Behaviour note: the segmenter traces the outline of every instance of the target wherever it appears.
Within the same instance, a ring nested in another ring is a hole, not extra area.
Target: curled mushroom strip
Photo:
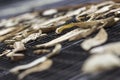
[[[52,52],[47,54],[48,55],[46,55],[35,60],[27,64],[23,65],[17,66],[11,69],[10,72],[15,73],[17,73],[21,70],[27,69],[35,66],[39,64],[44,62],[45,61],[49,58],[59,53],[61,49],[62,46],[60,44],[56,44],[56,45]]]
[[[52,60],[49,59],[44,62],[33,67],[24,71],[18,75],[18,79],[20,80],[24,78],[26,76],[32,73],[39,72],[49,69],[52,65],[53,64]]]
[[[108,37],[108,35],[106,31],[102,28],[101,30],[100,28],[100,30],[96,36],[92,38],[85,40],[81,45],[81,46],[84,50],[88,50],[95,46],[97,46],[107,41]]]

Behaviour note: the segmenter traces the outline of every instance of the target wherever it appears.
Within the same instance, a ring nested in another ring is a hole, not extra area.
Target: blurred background
[[[50,8],[54,8],[62,6],[73,5],[80,4],[82,1],[82,5],[84,3],[90,2],[94,2],[101,1],[103,0],[0,0],[0,18],[4,18],[17,15],[23,13],[32,11],[37,10],[41,10]]]

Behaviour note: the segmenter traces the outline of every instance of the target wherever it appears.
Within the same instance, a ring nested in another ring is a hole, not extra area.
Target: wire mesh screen
[[[44,71],[31,74],[25,77],[23,80],[119,80],[120,78],[119,73],[120,75],[120,69],[116,69],[105,72],[104,72],[97,74],[92,75],[84,74],[81,71],[81,67],[82,65],[89,55],[89,53],[83,50],[80,46],[80,43],[85,39],[83,39],[75,41],[70,42],[66,42],[68,41],[62,43],[63,47],[60,53],[56,56],[52,58],[53,62],[53,64],[51,68],[47,70]],[[31,45],[34,45],[40,43],[44,43],[49,41],[60,36],[60,35],[55,34],[51,32],[51,33],[48,34],[48,37],[44,37],[36,40],[37,41],[32,41],[26,44],[26,48],[27,46],[28,48],[25,53],[26,57],[26,58],[20,61],[16,62],[12,62],[5,57],[0,58],[0,80],[17,80],[17,75],[16,75],[9,73],[9,69],[10,69],[15,66],[22,64],[25,64],[30,62],[42,56],[43,55],[39,55],[39,56],[32,53],[32,50]],[[109,35],[108,40],[106,43],[120,41],[120,23],[119,23],[116,25],[106,29]],[[94,0],[67,0],[69,1],[64,1],[58,4],[59,5],[57,6],[62,6],[68,4],[72,4],[72,5],[85,3],[90,2],[94,2]],[[0,50],[1,52],[6,49],[6,45],[2,43],[0,43]],[[50,6],[52,7],[57,5],[57,4],[47,5],[46,7]],[[91,35],[92,36],[95,34]],[[44,5],[43,7],[45,7]]]

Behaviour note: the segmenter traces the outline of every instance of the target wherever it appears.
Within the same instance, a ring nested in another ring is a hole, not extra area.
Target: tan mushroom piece
[[[27,64],[14,67],[15,68],[10,69],[10,72],[15,73],[15,74],[19,72],[20,70],[24,70],[35,66],[39,64],[44,62],[45,61],[49,58],[59,53],[61,49],[62,46],[60,44],[56,44],[55,48],[51,51],[53,52],[48,53],[48,54],[35,60]]]
[[[93,48],[90,52],[92,54],[104,54],[109,53],[113,54],[120,55],[120,48],[119,50],[120,46],[120,42],[115,42],[111,43],[101,46]]]
[[[91,49],[91,48],[102,44],[106,42],[108,38],[108,35],[106,31],[102,28],[101,30],[100,28],[100,30],[95,37],[91,38],[86,40],[81,43],[81,47],[85,50],[87,50]]]
[[[95,73],[104,71],[109,70],[110,70],[116,67],[120,67],[120,60],[118,56],[111,54],[102,54],[100,55],[93,55],[88,58],[83,65],[82,70],[84,73]]]
[[[39,72],[49,69],[52,65],[53,64],[52,60],[49,59],[44,62],[33,67],[24,71],[18,75],[18,79],[20,80],[24,78],[26,76],[32,73]]]

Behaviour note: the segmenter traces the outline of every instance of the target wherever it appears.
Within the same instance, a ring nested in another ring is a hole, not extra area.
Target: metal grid
[[[63,47],[59,55],[56,56],[52,58],[53,62],[53,64],[51,68],[45,71],[31,74],[25,77],[24,80],[114,80],[119,80],[120,78],[119,73],[120,75],[120,69],[116,69],[109,71],[98,74],[91,75],[83,74],[82,73],[80,70],[83,63],[89,55],[88,53],[81,49],[80,44],[84,39],[82,39],[80,40],[71,42],[67,42],[67,41],[62,43]],[[48,36],[41,39],[37,39],[36,41],[30,42],[27,44],[26,45],[28,48],[26,52],[25,51],[26,57],[24,60],[17,62],[11,62],[5,57],[1,58],[0,63],[0,80],[17,80],[17,76],[12,74],[8,72],[9,69],[17,65],[24,64],[25,64],[32,61],[37,58],[38,58],[43,55],[34,55],[32,52],[32,48],[29,46],[34,45],[40,43],[44,43],[49,41],[55,38],[60,36],[53,33],[49,33]],[[117,25],[106,29],[109,35],[109,39],[108,40],[106,43],[119,41],[120,39],[120,35],[119,37],[120,31],[120,24],[117,24]],[[0,45],[0,50],[2,51],[6,48],[4,44],[2,42]],[[77,3],[77,1],[70,0],[69,4],[70,3],[73,2]],[[81,0],[80,2],[82,2]],[[64,2],[63,4],[65,4]],[[78,1],[79,3],[79,0]],[[83,1],[84,3],[84,0]]]

